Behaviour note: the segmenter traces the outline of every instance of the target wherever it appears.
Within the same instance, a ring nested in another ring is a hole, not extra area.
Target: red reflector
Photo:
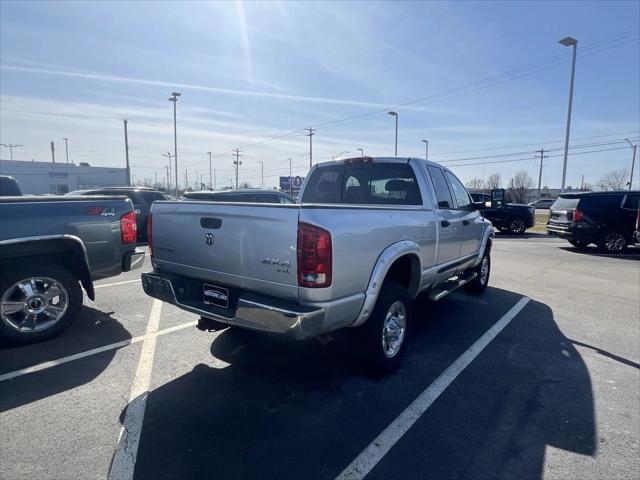
[[[133,211],[123,214],[120,220],[121,234],[121,243],[126,244],[136,243],[137,235],[136,213]]]
[[[147,227],[147,238],[149,251],[149,255],[153,258],[153,251],[152,230],[152,214],[148,214]]]
[[[574,212],[573,217],[573,221],[576,222],[580,221],[582,220],[584,215],[582,211],[577,209]]]
[[[298,285],[302,287],[317,288],[330,286],[332,282],[332,246],[330,233],[326,230],[319,227],[303,223],[299,223],[298,227],[297,248],[297,263]]]

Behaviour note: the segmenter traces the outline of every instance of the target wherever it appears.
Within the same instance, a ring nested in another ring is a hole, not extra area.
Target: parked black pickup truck
[[[484,203],[485,207],[480,210],[485,218],[491,221],[496,228],[502,232],[508,232],[514,234],[522,234],[529,228],[535,226],[535,207],[522,204],[507,203],[503,200],[507,197],[504,189],[494,189],[493,198],[492,202],[492,195],[483,193],[470,193],[474,201]]]
[[[125,197],[8,196],[0,198],[0,337],[15,343],[28,343],[52,338],[70,325],[78,314],[83,301],[81,284],[90,300],[96,298],[92,281],[117,275],[124,271],[140,268],[144,261],[144,252],[136,250],[136,217],[132,202]]]

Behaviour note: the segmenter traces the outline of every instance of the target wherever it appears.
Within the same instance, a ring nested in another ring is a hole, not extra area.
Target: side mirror
[[[489,201],[488,201],[484,202],[485,209],[486,208],[491,208],[492,203]]]
[[[488,207],[490,207],[490,203],[489,202],[475,201],[477,202],[473,202],[472,205],[475,210],[482,210]]]
[[[504,189],[491,189],[491,208],[502,208],[505,204],[506,193]]]

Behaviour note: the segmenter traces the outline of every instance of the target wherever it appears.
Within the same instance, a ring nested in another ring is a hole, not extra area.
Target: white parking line
[[[118,440],[118,445],[114,455],[109,474],[109,480],[127,480],[133,478],[139,442],[146,406],[156,345],[157,336],[153,335],[145,339],[143,345],[128,404]],[[158,329],[162,305],[161,301],[155,299],[150,314],[146,334],[156,333]]]
[[[339,474],[336,480],[361,479],[367,475],[435,401],[440,395],[456,378],[511,321],[526,305],[530,299],[523,296],[508,312],[489,329],[467,350],[461,355],[400,414],[387,428],[366,447],[364,451]]]
[[[134,279],[136,280],[131,280],[119,282],[111,283],[107,284],[95,285],[94,288],[102,288],[106,287],[119,285],[133,283],[139,282],[142,280],[140,279]]]
[[[158,331],[135,337],[129,339],[99,347],[72,355],[49,361],[33,366],[0,375],[0,382],[43,370],[76,360],[83,358],[143,341],[151,337],[156,337],[197,325],[197,321],[193,321],[187,323],[174,326]]]

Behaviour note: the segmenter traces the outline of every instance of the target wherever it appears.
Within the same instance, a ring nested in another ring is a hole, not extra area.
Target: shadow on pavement
[[[29,345],[19,346],[0,345],[0,373],[7,373],[90,350],[95,348],[130,339],[131,335],[119,322],[111,317],[113,312],[104,312],[84,305],[81,310],[80,314],[70,328],[54,339]],[[115,348],[66,365],[60,369],[53,368],[0,382],[0,411],[6,411],[87,383],[91,381],[107,368],[116,353]]]
[[[231,365],[217,369],[204,364],[195,365],[192,371],[149,392],[134,478],[278,478],[333,479],[431,383],[520,299],[521,295],[490,287],[482,297],[458,293],[438,303],[418,301],[412,345],[399,372],[386,378],[375,379],[355,374],[350,361],[350,344],[340,339],[324,347],[315,341],[299,342],[233,329],[222,332],[211,346],[211,354]],[[369,475],[374,478],[541,477],[546,444],[591,456],[595,450],[595,429],[591,385],[586,367],[574,347],[559,331],[548,306],[532,301],[456,380]]]

